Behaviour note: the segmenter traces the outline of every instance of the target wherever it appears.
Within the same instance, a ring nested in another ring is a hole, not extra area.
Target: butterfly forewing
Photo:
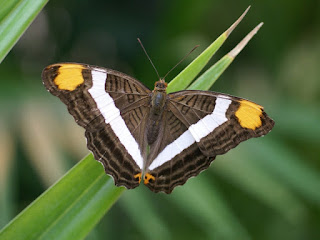
[[[250,138],[263,136],[269,132],[274,125],[273,120],[268,117],[261,106],[250,101],[224,94],[207,91],[182,91],[170,94],[169,93],[170,103],[176,109],[175,114],[179,119],[185,123],[204,155],[211,157],[222,154],[235,147],[241,142]]]
[[[116,186],[122,185],[128,188],[133,188],[139,185],[139,179],[135,176],[141,172],[143,165],[143,158],[141,155],[140,146],[143,141],[142,128],[141,123],[146,114],[142,114],[146,109],[149,99],[150,90],[141,83],[128,75],[112,70],[92,66],[83,64],[62,63],[48,66],[42,73],[43,82],[47,89],[54,95],[59,97],[67,106],[69,111],[79,125],[86,129],[85,135],[87,139],[87,146],[93,153],[95,158],[103,164],[106,172],[114,178]]]

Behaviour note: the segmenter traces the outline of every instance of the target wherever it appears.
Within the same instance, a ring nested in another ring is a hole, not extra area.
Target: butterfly
[[[225,153],[247,139],[265,135],[273,128],[274,122],[265,112],[262,106],[247,100],[225,94],[209,91],[187,90],[166,94],[167,83],[161,78],[155,82],[155,86],[152,91],[134,78],[123,73],[111,69],[76,63],[57,63],[44,68],[42,75],[43,82],[48,91],[59,98],[62,102],[66,104],[69,112],[78,124],[84,128],[88,148],[93,154],[95,159],[102,163],[107,174],[112,176],[116,185],[132,189],[140,185],[141,180],[152,192],[160,192],[171,193],[176,186],[184,184],[190,177],[198,175],[202,171],[207,169],[216,156]]]

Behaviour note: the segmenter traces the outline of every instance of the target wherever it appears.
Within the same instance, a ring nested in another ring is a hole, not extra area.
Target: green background
[[[218,156],[209,169],[177,189],[170,195],[151,193],[144,185],[132,191],[126,191],[87,238],[92,239],[248,239],[320,239],[320,124],[320,80],[320,3],[316,1],[211,1],[207,0],[199,1],[51,1],[46,6],[0,66],[0,227],[2,227],[50,186],[72,166],[87,153],[82,129],[75,124],[60,101],[46,92],[42,85],[40,75],[43,68],[52,63],[64,61],[81,62],[115,69],[136,77],[151,88],[157,77],[135,38],[141,39],[162,76],[193,47],[199,43],[200,48],[166,78],[168,82],[195,57],[232,24],[251,3],[252,7],[245,18],[214,57],[212,63],[227,53],[254,27],[261,21],[265,23],[263,27],[214,86],[212,90],[243,97],[261,104],[277,124],[272,132],[263,138],[250,140],[223,156]]]

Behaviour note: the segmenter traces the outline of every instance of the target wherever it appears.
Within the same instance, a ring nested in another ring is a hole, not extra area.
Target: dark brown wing
[[[190,131],[196,125],[195,130],[199,130],[203,128],[207,128],[207,133],[199,133],[193,130],[192,134],[195,138],[202,152],[207,156],[214,156],[223,154],[235,147],[241,142],[250,138],[263,136],[269,132],[274,127],[274,121],[264,112],[263,107],[250,101],[229,95],[206,91],[181,91],[169,95],[171,102],[172,110],[177,117],[189,127]],[[214,126],[207,124],[212,122]],[[207,119],[207,121],[202,120]]]
[[[167,142],[171,142],[168,146],[164,148],[149,166],[149,172],[151,176],[155,176],[146,184],[152,191],[162,191],[168,193],[172,191],[175,186],[184,184],[190,176],[195,176],[208,167],[216,155],[223,154],[235,147],[241,142],[250,138],[262,136],[268,133],[274,125],[273,120],[268,117],[262,107],[250,101],[227,95],[213,92],[203,91],[181,91],[167,95],[169,98],[167,110],[173,114],[176,119],[174,123],[179,125],[183,124],[185,128],[181,127],[177,134],[180,137],[175,137],[174,141],[171,139],[163,139]]]
[[[51,65],[45,68],[42,74],[43,83],[50,93],[58,97],[66,104],[70,113],[75,119],[78,124],[86,129],[87,144],[89,149],[93,152],[95,158],[103,164],[106,172],[114,178],[116,185],[123,185],[129,188],[133,188],[139,185],[139,178],[134,176],[140,173],[142,168],[143,162],[140,146],[144,119],[148,111],[149,98],[150,90],[137,80],[125,74],[112,70],[83,64],[73,63],[61,63]]]

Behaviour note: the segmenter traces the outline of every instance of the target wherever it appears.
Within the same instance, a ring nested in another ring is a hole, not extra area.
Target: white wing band
[[[149,170],[152,170],[156,168],[169,161],[179,154],[184,150],[192,145],[193,143],[198,142],[204,137],[210,134],[215,129],[222,124],[227,121],[226,113],[232,101],[230,99],[222,98],[216,97],[215,107],[212,113],[206,116],[202,119],[197,122],[198,123],[193,124],[179,137],[167,146],[164,149],[154,160],[149,167]]]
[[[106,124],[109,124],[121,143],[125,148],[139,167],[141,169],[143,169],[143,159],[138,144],[130,132],[126,124],[120,114],[120,110],[116,107],[112,97],[105,91],[105,87],[107,76],[107,72],[97,69],[92,71],[92,87],[88,91],[96,103],[97,107],[103,116]]]

